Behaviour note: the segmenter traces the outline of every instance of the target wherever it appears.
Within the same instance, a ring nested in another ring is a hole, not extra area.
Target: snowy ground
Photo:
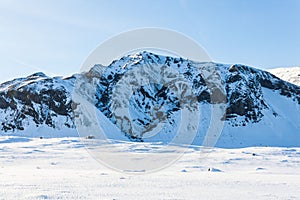
[[[300,199],[300,148],[255,147],[238,149],[224,149],[216,148],[208,150],[204,153],[197,148],[191,148],[174,164],[157,172],[139,175],[120,173],[104,166],[95,160],[86,150],[79,138],[32,139],[17,137],[2,137],[0,139],[0,199],[269,199]],[[123,143],[119,144],[126,149],[131,144]]]

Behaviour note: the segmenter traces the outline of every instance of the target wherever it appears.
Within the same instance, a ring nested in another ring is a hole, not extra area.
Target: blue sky
[[[285,66],[300,66],[300,0],[210,0],[204,1],[198,0],[192,1],[184,0],[120,1],[111,0],[107,1],[63,0],[21,0],[17,1],[11,0],[0,0],[0,53],[1,65],[0,82],[16,77],[25,76],[37,71],[43,71],[49,75],[68,75],[80,70],[81,65],[90,52],[102,42],[115,35],[128,30],[145,27],[158,27],[176,30],[192,38],[205,48],[212,59],[217,62],[228,63],[241,63],[261,68],[271,68]]]

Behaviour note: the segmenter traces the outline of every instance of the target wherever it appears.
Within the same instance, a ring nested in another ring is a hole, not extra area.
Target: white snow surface
[[[183,156],[173,164],[157,172],[136,175],[118,172],[106,167],[93,159],[82,144],[81,138],[56,138],[44,139],[7,136],[0,136],[0,155],[0,199],[127,199],[131,200],[138,199],[214,199],[280,199],[293,200],[300,199],[300,148],[258,147],[254,147],[235,149],[224,149],[220,148],[204,149],[196,146],[189,148]],[[121,151],[134,151],[142,146],[132,145],[132,143],[123,142],[119,144]]]
[[[292,83],[296,85],[300,86],[300,67],[293,67],[289,68],[277,68],[266,70],[278,77],[284,80]]]

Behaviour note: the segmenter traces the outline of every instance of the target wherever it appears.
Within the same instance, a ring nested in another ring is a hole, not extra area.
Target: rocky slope
[[[300,87],[284,81],[268,72],[242,65],[226,65],[214,63],[199,63],[184,59],[157,55],[147,52],[140,52],[114,61],[108,66],[95,65],[90,71],[65,78],[59,77],[50,78],[40,72],[27,77],[13,80],[0,85],[0,129],[3,134],[20,134],[38,136],[45,130],[43,134],[51,136],[76,135],[74,119],[76,115],[71,111],[81,103],[71,99],[74,88],[82,97],[95,106],[112,124],[116,124],[119,130],[118,134],[125,135],[129,140],[140,141],[171,141],[179,129],[180,122],[197,120],[197,133],[193,141],[194,144],[203,144],[206,131],[216,122],[211,117],[212,105],[224,105],[224,112],[220,119],[224,124],[224,128],[216,146],[246,146],[253,145],[300,146]],[[196,117],[182,117],[182,104],[187,104],[189,109],[200,111],[200,115]],[[120,107],[128,109],[131,119],[124,120],[127,115],[117,112]],[[170,76],[175,74],[179,75],[176,83],[169,84]],[[125,93],[129,88],[133,93]],[[153,132],[159,133],[155,135],[148,134]]]
[[[33,125],[37,127],[45,125],[54,129],[61,129],[65,127],[70,128],[74,128],[71,105],[70,91],[71,83],[67,79],[63,79],[59,77],[51,78],[42,73],[35,73],[25,78],[21,78],[6,82],[0,85],[0,95],[1,131],[6,132],[24,131],[28,126]]]

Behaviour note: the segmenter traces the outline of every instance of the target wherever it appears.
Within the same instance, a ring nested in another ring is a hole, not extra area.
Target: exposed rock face
[[[184,87],[175,84],[171,86],[162,84],[161,78],[168,68],[182,76],[185,80],[185,87],[189,86],[198,103],[203,105],[226,103],[226,112],[222,120],[226,121],[233,126],[246,126],[250,123],[259,123],[264,116],[263,111],[270,109],[269,104],[263,94],[263,88],[279,91],[280,95],[290,98],[290,101],[300,103],[300,87],[286,82],[267,72],[242,65],[225,65],[213,63],[198,63],[180,58],[160,56],[147,52],[143,52],[121,58],[113,62],[108,66],[95,65],[90,71],[65,78],[58,77],[52,78],[48,77],[42,73],[37,73],[27,77],[13,80],[0,85],[0,128],[2,132],[23,130],[31,124],[37,127],[44,125],[57,129],[64,127],[75,129],[73,109],[79,102],[72,102],[71,95],[74,88],[75,81],[81,79],[80,86],[82,95],[92,103],[108,118],[114,123],[118,123],[114,111],[115,104],[113,99],[115,94],[116,88],[125,79],[127,85],[137,86],[127,101],[131,110],[133,123],[141,130],[146,127],[150,129],[160,122],[167,123],[170,131],[173,125],[177,123],[177,117],[183,102],[186,98],[179,97],[176,91],[185,91]],[[158,66],[157,73],[147,74],[151,81],[147,84],[139,85],[138,79],[143,75],[133,71],[147,65],[153,65]],[[123,133],[133,140],[142,140],[141,135],[137,136],[129,133]],[[277,116],[276,111],[272,115]],[[225,94],[225,99],[221,97]]]
[[[245,66],[241,65],[233,65],[229,68],[229,72],[226,77],[226,90],[229,102],[226,114],[227,119],[232,117],[239,116],[245,116],[245,122],[258,122],[263,117],[262,110],[264,109],[268,109],[268,104],[263,97],[262,88],[267,88],[273,90],[279,90],[281,95],[291,98],[293,101],[297,101],[300,105],[300,88],[294,85],[284,81],[280,79],[268,72]]]
[[[68,82],[59,77],[55,78],[46,77],[43,73],[37,73],[24,78],[17,79],[2,84],[0,87],[1,129],[3,131],[11,131],[24,130],[30,123],[34,123],[36,127],[44,124],[55,129],[59,129],[63,126],[74,128],[73,119],[73,115],[71,107],[71,103],[70,92],[68,88]]]
[[[216,88],[209,86],[209,81],[214,80],[221,79],[223,88],[217,88],[220,93],[224,93],[226,97],[225,101],[227,105],[226,113],[223,120],[229,121],[232,126],[245,126],[249,123],[258,123],[263,117],[263,110],[269,109],[268,103],[264,98],[262,90],[264,88],[280,91],[280,94],[289,97],[293,101],[299,101],[299,88],[280,79],[267,72],[242,65],[231,65],[233,66],[211,63],[197,63],[179,58],[165,57],[143,52],[132,56],[128,56],[114,62],[104,70],[103,74],[97,88],[96,101],[96,107],[104,113],[109,118],[115,122],[111,105],[116,84],[128,73],[134,69],[146,65],[144,64],[167,66],[177,71],[182,74],[190,85],[200,104],[213,104],[218,102],[211,100],[212,95],[216,93]],[[166,118],[170,124],[175,123],[173,115],[176,111],[180,110],[180,103],[176,96],[172,96],[170,90],[162,85],[150,84],[139,88],[131,96],[130,103],[138,112],[133,120],[140,126],[146,126],[150,124],[151,120],[149,114],[156,107],[160,108],[163,107],[166,114]],[[220,76],[215,79],[204,77],[209,69],[215,70]],[[129,84],[136,84],[134,78],[140,77],[136,74]],[[275,117],[278,113],[273,113]]]

